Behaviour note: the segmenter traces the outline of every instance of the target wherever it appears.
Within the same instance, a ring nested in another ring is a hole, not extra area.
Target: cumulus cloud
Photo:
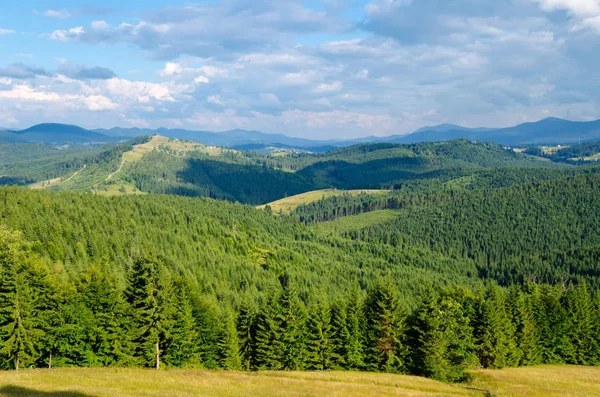
[[[71,17],[71,14],[66,10],[54,10],[50,9],[46,11],[45,10],[44,15],[48,17],[60,19],[67,19]]]
[[[63,26],[45,37],[67,43],[86,44],[110,52],[113,45],[127,45],[156,66],[131,74],[125,80],[107,68],[78,66],[65,63],[52,73],[24,65],[13,65],[0,69],[0,91],[11,92],[0,99],[0,115],[13,111],[17,120],[24,114],[79,118],[89,126],[136,125],[214,129],[248,128],[317,138],[330,137],[344,138],[409,132],[424,125],[451,122],[473,126],[500,126],[552,116],[586,119],[600,116],[600,69],[600,44],[595,33],[598,21],[597,0],[453,0],[374,0],[364,5],[362,17],[351,21],[344,2],[326,0],[306,3],[290,0],[249,2],[241,0],[227,0],[168,7],[138,15],[139,19],[121,23],[97,21],[79,27],[62,21]]]
[[[26,65],[22,63],[16,63],[0,69],[0,76],[5,77],[20,79],[25,79],[32,78],[38,76],[49,76],[52,74],[42,68],[34,67]]]
[[[556,11],[567,11],[573,18],[572,30],[575,31],[586,29],[591,29],[600,34],[600,0],[533,0],[538,3],[542,9],[549,12]]]
[[[249,3],[243,0],[230,0],[219,3],[206,3],[192,4],[181,7],[169,7],[153,14],[136,24],[122,23],[116,26],[94,23],[89,27],[78,26],[67,29],[56,30],[49,36],[56,40],[67,41],[78,41],[93,44],[130,43],[150,52],[153,57],[164,59],[175,58],[182,55],[189,55],[205,57],[225,57],[270,45],[279,45],[283,43],[292,43],[299,34],[341,31],[347,28],[350,24],[341,24],[335,11],[310,9],[293,0],[282,0],[275,2],[255,2]]]

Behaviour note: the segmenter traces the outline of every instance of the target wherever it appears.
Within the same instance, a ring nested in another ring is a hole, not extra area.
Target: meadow
[[[163,370],[111,368],[71,368],[6,371],[0,373],[0,396],[11,397],[19,396],[40,397],[112,397],[163,396],[168,397],[205,396],[226,397],[249,396],[285,396],[298,397],[321,396],[367,397],[372,396],[531,396],[600,396],[600,369],[592,367],[564,366],[541,366],[525,368],[496,370],[482,370],[472,372],[474,380],[467,384],[452,385],[414,376],[349,372],[240,372],[193,370]]]
[[[353,190],[324,189],[320,190],[316,190],[284,198],[264,205],[258,206],[258,208],[263,208],[267,205],[270,206],[274,214],[285,213],[283,214],[288,214],[301,205],[318,201],[325,198],[347,194],[354,196],[361,194],[367,194],[382,193],[389,192],[386,190],[375,190],[371,189]]]

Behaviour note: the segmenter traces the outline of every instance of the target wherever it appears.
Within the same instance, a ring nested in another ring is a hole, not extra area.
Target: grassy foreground
[[[450,385],[419,377],[382,374],[339,372],[312,373],[308,372],[268,372],[246,373],[193,370],[169,370],[157,372],[153,370],[109,368],[86,369],[82,368],[41,370],[22,370],[18,373],[11,371],[0,372],[0,396],[12,397],[19,396],[42,397],[73,397],[210,396],[222,397],[245,396],[290,396],[294,397],[327,396],[477,396],[600,396],[600,369],[571,366],[544,366],[528,368],[497,370],[484,370],[474,372],[475,379],[471,385]]]

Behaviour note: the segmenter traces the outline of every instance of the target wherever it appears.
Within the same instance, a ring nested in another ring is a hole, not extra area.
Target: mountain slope
[[[600,120],[585,122],[580,122],[554,118],[548,118],[535,122],[525,123],[512,127],[496,129],[467,129],[463,127],[448,125],[422,129],[405,136],[396,136],[383,139],[390,142],[406,143],[444,141],[462,138],[493,142],[512,146],[536,144],[565,144],[600,139]]]
[[[73,143],[101,143],[119,140],[114,137],[109,137],[98,132],[87,130],[78,126],[52,123],[39,124],[24,130],[12,131],[0,131],[0,140],[10,143],[32,143],[30,142],[58,145]]]

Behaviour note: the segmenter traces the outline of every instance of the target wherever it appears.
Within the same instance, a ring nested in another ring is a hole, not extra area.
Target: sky
[[[221,131],[239,128],[316,139],[336,139],[408,133],[426,125],[453,123],[471,127],[503,127],[550,117],[584,120],[600,119],[600,0],[252,0],[189,1],[175,0],[3,0],[0,16],[0,127],[18,129],[44,122],[77,124],[86,128],[134,127],[155,128],[161,127]]]

